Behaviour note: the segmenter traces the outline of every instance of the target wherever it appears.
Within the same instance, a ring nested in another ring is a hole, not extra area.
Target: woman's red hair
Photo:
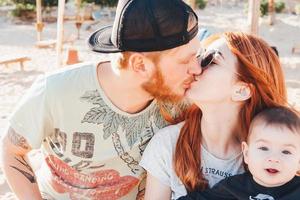
[[[255,36],[249,34],[238,32],[227,32],[221,35],[214,35],[206,40],[206,45],[222,37],[226,40],[229,48],[236,56],[238,60],[238,64],[237,71],[239,80],[249,84],[251,91],[251,98],[245,102],[240,111],[240,125],[243,132],[239,134],[239,138],[242,142],[247,137],[247,133],[252,119],[256,114],[267,107],[287,105],[287,97],[283,72],[280,63],[279,59],[272,48],[263,40]],[[202,114],[200,109],[194,105],[186,112],[185,123],[181,130],[177,143],[174,158],[174,165],[176,173],[187,189],[188,191],[201,190],[207,188],[208,184],[201,171],[201,144],[202,136],[200,124]]]

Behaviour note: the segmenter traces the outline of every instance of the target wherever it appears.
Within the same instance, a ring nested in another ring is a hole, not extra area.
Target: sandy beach
[[[25,63],[25,70],[21,72],[19,64],[11,64],[7,69],[4,65],[0,65],[0,136],[8,124],[8,118],[14,107],[32,83],[39,75],[55,70],[56,56],[55,49],[40,49],[35,47],[36,37],[36,33],[34,23],[17,22],[0,15],[0,60],[7,57],[18,56],[27,56],[32,59]],[[272,26],[268,25],[268,17],[260,18],[259,27],[259,35],[271,45],[276,46],[279,52],[281,62],[285,73],[287,89],[290,103],[300,109],[300,49],[297,53],[292,53],[292,48],[296,45],[300,46],[300,15],[295,15],[286,13],[276,14],[276,23]],[[244,4],[233,5],[229,3],[221,6],[208,5],[205,10],[197,10],[200,26],[207,29],[212,33],[227,31],[247,31],[247,14],[244,10]],[[89,51],[85,40],[97,27],[111,23],[113,18],[107,17],[96,26],[89,30],[85,30],[91,21],[83,23],[80,33],[80,39],[71,44],[64,45],[64,60],[66,60],[66,50],[69,48],[77,48],[80,61],[95,61],[103,59],[105,55],[96,54]],[[14,199],[13,195],[10,190],[0,169],[0,200]],[[54,39],[56,35],[56,23],[47,23],[42,36],[45,39]],[[74,22],[68,20],[65,24],[65,38],[75,37],[77,33]]]

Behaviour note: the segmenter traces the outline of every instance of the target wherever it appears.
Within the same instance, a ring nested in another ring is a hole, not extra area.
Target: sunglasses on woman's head
[[[197,58],[199,66],[203,69],[207,67],[211,64],[212,64],[215,58],[215,57],[217,54],[222,55],[220,51],[216,50],[210,50],[206,52],[202,55],[198,55]]]

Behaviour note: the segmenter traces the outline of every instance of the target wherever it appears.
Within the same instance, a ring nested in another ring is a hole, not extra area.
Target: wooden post
[[[258,24],[260,13],[260,0],[250,0],[248,1],[249,3],[248,17],[249,31],[250,33],[256,35],[258,34]]]
[[[80,14],[80,12],[81,0],[75,0],[76,10],[76,16],[79,16]]]
[[[37,40],[38,42],[41,41],[42,37],[41,39],[41,34],[43,29],[42,16],[42,5],[41,0],[36,0],[36,13],[37,21],[36,25],[37,35]]]
[[[62,65],[62,59],[63,41],[64,29],[63,25],[64,21],[64,14],[65,4],[65,0],[59,0],[58,7],[57,27],[57,31],[56,46],[56,50],[57,56],[56,65],[57,67],[61,67]]]
[[[83,22],[83,18],[81,16],[80,12],[81,0],[75,0],[76,10],[75,24],[77,29],[77,39],[80,39],[80,29]]]
[[[269,0],[268,3],[268,7],[269,21],[269,25],[273,25],[275,21],[275,4],[274,0]]]

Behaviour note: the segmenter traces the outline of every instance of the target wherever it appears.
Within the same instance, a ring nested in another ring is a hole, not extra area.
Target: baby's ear
[[[244,158],[244,161],[247,165],[249,161],[248,154],[248,146],[246,142],[244,140],[241,145],[242,145],[242,149]]]

